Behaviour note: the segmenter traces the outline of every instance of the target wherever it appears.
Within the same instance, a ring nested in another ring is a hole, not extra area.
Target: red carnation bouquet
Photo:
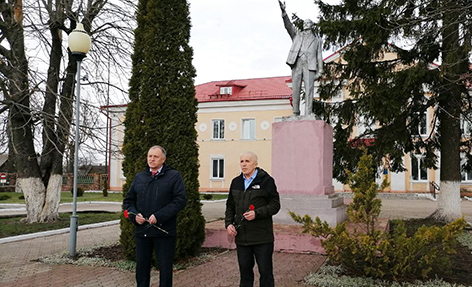
[[[148,222],[148,226],[146,227],[151,227],[151,226],[156,228],[161,231],[167,234],[169,233],[165,230],[161,228],[154,224],[149,223],[149,221],[146,217],[145,220],[146,218],[146,222]],[[134,213],[127,210],[124,210],[124,214],[125,218],[129,218],[129,215],[136,215],[134,216],[138,215]]]
[[[236,230],[241,227],[242,223],[245,219],[245,218],[242,214],[237,224],[235,224],[235,226]],[[255,207],[252,203],[251,205],[250,203],[249,208],[245,213],[250,211],[254,211]]]

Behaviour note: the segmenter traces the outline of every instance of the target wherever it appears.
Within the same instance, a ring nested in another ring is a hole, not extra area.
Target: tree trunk
[[[460,125],[461,103],[461,93],[464,92],[463,88],[460,84],[460,75],[464,74],[467,70],[467,65],[464,65],[467,59],[462,52],[459,40],[459,31],[457,11],[454,7],[447,7],[450,9],[444,9],[443,24],[444,29],[443,34],[443,46],[441,70],[443,72],[442,77],[441,89],[439,92],[439,105],[438,109],[440,125],[439,130],[440,136],[439,140],[441,153],[440,160],[440,193],[438,197],[438,204],[437,208],[432,215],[437,220],[449,222],[461,217],[460,194],[461,173],[460,172],[460,150],[461,136]]]
[[[43,182],[46,187],[46,191],[44,205],[41,214],[41,219],[50,222],[59,218],[59,212],[58,214],[61,192],[63,167],[62,167],[64,148],[64,144],[62,141],[63,135],[58,136],[60,122],[57,118],[56,105],[59,94],[58,92],[61,60],[63,56],[62,49],[62,30],[58,29],[63,25],[63,15],[58,15],[64,11],[59,10],[51,13],[57,13],[49,16],[52,19],[58,20],[50,25],[50,29],[52,40],[46,90],[46,95],[43,107],[43,149],[41,159],[40,168]],[[68,136],[69,124],[66,126],[67,132],[66,139]]]
[[[452,221],[461,217],[460,198],[460,182],[454,181],[441,181],[440,188],[440,192],[438,196],[438,205],[436,210],[433,215],[435,219],[448,222]]]
[[[460,107],[458,103],[460,102],[460,91],[451,87],[451,93],[446,93],[445,100],[440,102],[439,108],[443,109],[439,111],[440,127],[439,126],[441,151],[440,162],[440,192],[438,196],[438,205],[433,214],[434,218],[441,221],[449,222],[461,217],[460,194],[461,173],[460,172],[460,145],[461,137],[459,116],[460,118]]]
[[[44,199],[44,205],[41,212],[41,221],[45,221],[50,222],[57,220],[59,217],[59,207],[61,196],[62,178],[62,174],[52,174],[50,175]]]
[[[18,178],[18,185],[23,192],[25,198],[27,215],[25,221],[29,223],[38,222],[44,222],[42,215],[43,205],[45,197],[45,188],[43,183],[40,177],[31,177],[27,178]]]
[[[22,18],[21,1],[18,0],[15,11],[15,24],[10,27],[6,36],[11,46],[11,55],[10,60],[12,68],[9,77],[9,96],[12,102],[9,113],[8,133],[11,148],[10,153],[12,152],[19,179],[17,179],[18,185],[24,193],[25,197],[27,213],[26,222],[43,222],[45,218],[42,217],[42,210],[44,206],[45,192],[45,187],[42,179],[37,156],[34,146],[33,123],[30,107],[30,96],[28,74],[28,63],[25,52],[24,37],[24,32],[22,24]]]
[[[16,55],[19,62],[16,69],[14,69],[10,84],[11,97],[13,104],[10,110],[9,119],[9,136],[11,143],[12,150],[10,150],[13,156],[18,175],[18,185],[24,193],[25,197],[27,212],[27,222],[43,221],[40,216],[41,212],[41,208],[44,202],[44,197],[45,189],[41,177],[37,156],[35,152],[33,141],[32,122],[29,106],[29,96],[27,70],[27,61],[24,53],[17,53]],[[11,48],[17,52],[22,51],[18,44]],[[22,37],[17,38],[22,39]]]

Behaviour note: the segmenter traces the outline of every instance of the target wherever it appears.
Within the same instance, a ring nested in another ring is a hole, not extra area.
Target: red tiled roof
[[[198,85],[195,87],[196,91],[196,97],[199,103],[200,102],[231,101],[246,100],[280,99],[287,99],[292,95],[292,90],[287,86],[287,82],[291,80],[291,76],[284,76],[282,77],[276,77],[251,79],[215,81]],[[233,87],[232,95],[220,95],[220,87]]]

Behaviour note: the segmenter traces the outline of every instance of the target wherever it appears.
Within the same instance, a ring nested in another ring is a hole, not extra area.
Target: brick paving
[[[232,250],[221,255],[215,260],[175,274],[174,281],[174,286],[231,287],[234,286],[239,286],[239,275],[236,252]],[[299,254],[274,252],[274,274],[276,286],[281,287],[306,286],[301,280],[311,272],[314,272],[321,266],[326,257],[319,255]],[[255,269],[255,286],[259,286],[257,266]]]
[[[135,277],[134,272],[116,270],[112,268],[68,265],[51,265],[40,263],[35,260],[42,256],[63,252],[68,252],[69,233],[0,244],[0,287],[27,287],[31,286],[40,287],[47,287],[112,286],[135,286]],[[238,286],[239,276],[235,251],[228,251],[218,256],[215,260],[198,266],[181,271],[176,271],[174,278],[174,286],[178,287],[183,286],[200,287]],[[274,257],[274,270],[277,287],[305,286],[302,282],[303,278],[311,272],[315,272],[325,260],[324,256],[318,255],[281,253],[275,252]],[[84,230],[80,230],[77,235],[77,248],[97,245],[118,240],[120,231],[118,224],[110,226]],[[158,271],[152,271],[151,278],[151,286],[158,287]],[[256,267],[256,286],[258,286],[258,276]]]
[[[100,286],[135,286],[134,272],[120,271],[112,268],[83,266],[61,265],[49,265],[37,262],[36,259],[42,256],[68,251],[69,237],[68,233],[0,244],[0,287],[27,287],[31,286],[40,287],[44,286],[61,287]],[[201,286],[209,287],[238,286],[239,276],[235,251],[229,251],[220,255],[214,260],[198,266],[181,271],[177,271],[174,276],[174,286],[197,287]],[[325,260],[324,256],[318,255],[281,253],[274,253],[274,272],[277,287],[289,287],[304,286],[302,280],[304,276],[317,270]],[[436,202],[424,200],[389,199],[383,201],[382,215],[389,218],[401,218],[424,217],[431,213],[436,206]],[[119,237],[119,224],[110,226],[78,231],[77,248],[87,247],[117,241]],[[224,212],[224,203],[210,203],[204,205],[202,210],[207,220],[212,220],[220,218]],[[463,212],[467,221],[472,222],[472,202],[464,200],[461,204]],[[158,287],[158,271],[152,271],[152,286]],[[257,280],[255,286],[259,286]]]

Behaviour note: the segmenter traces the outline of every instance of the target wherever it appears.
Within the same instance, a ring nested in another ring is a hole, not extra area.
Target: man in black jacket
[[[253,269],[256,260],[258,265],[260,276],[260,287],[270,287],[274,286],[273,268],[272,256],[274,248],[274,240],[272,216],[276,214],[280,209],[280,204],[279,195],[274,180],[267,172],[257,167],[258,161],[257,155],[251,152],[245,152],[240,157],[240,165],[242,172],[238,177],[234,178],[231,184],[228,198],[226,203],[225,224],[227,231],[231,236],[235,236],[235,242],[237,246],[237,253],[240,272],[240,287],[253,287],[254,275]]]
[[[149,287],[152,253],[154,249],[158,258],[160,277],[160,287],[172,287],[173,265],[173,258],[175,253],[176,237],[177,213],[186,205],[186,194],[183,180],[179,172],[164,163],[166,159],[166,152],[161,146],[154,146],[149,149],[147,157],[148,168],[136,175],[124,200],[124,207],[129,215],[129,219],[136,227],[135,231],[136,247],[136,279],[138,287]]]

